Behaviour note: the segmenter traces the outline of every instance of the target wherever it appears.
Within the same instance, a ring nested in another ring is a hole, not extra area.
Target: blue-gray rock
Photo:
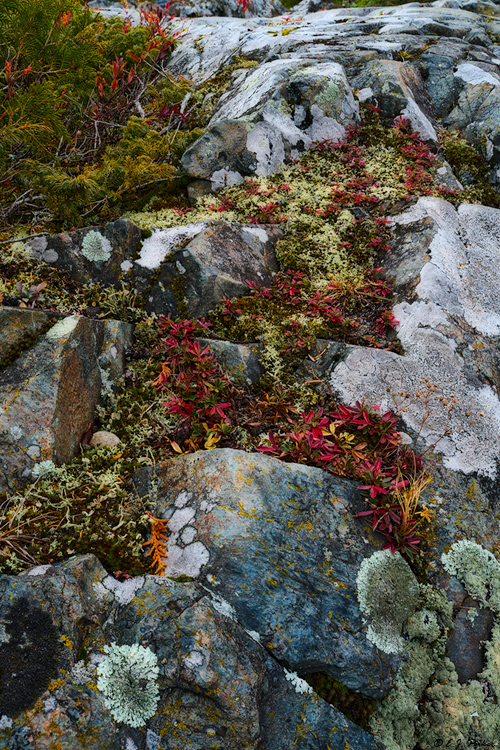
[[[389,690],[398,657],[382,655],[367,639],[356,597],[355,580],[361,562],[368,549],[359,527],[348,511],[349,502],[357,497],[356,484],[330,475],[317,468],[286,464],[273,458],[226,449],[215,449],[177,458],[158,465],[156,472],[157,490],[155,517],[168,519],[169,531],[165,575],[175,578],[186,576],[203,583],[224,610],[229,612],[281,662],[300,674],[317,671],[326,673],[355,690],[374,697],[381,696]]]
[[[312,692],[304,680],[281,666],[233,616],[224,603],[199,583],[180,583],[156,576],[144,576],[120,582],[108,574],[92,554],[72,558],[60,564],[37,567],[20,576],[0,576],[0,750],[43,750],[49,737],[66,750],[154,748],[165,750],[193,747],[197,750],[288,750],[293,746],[298,750],[346,750],[382,750],[383,746]],[[111,642],[121,646],[139,644],[157,655],[159,700],[155,714],[137,728],[115,720],[97,683],[96,667],[106,658],[102,648]]]

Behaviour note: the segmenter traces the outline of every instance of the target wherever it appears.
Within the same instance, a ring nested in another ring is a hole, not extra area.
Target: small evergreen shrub
[[[0,5],[0,60],[4,78],[0,92],[0,214],[5,225],[20,222],[36,225],[42,222],[65,227],[116,217],[124,201],[140,206],[146,203],[153,187],[156,194],[168,194],[176,177],[176,160],[190,141],[202,132],[197,129],[190,134],[186,124],[188,117],[181,104],[190,85],[187,81],[171,83],[161,69],[175,45],[175,37],[163,26],[163,11],[141,11],[141,25],[135,26],[120,18],[105,19],[83,6],[80,0],[4,0]]]

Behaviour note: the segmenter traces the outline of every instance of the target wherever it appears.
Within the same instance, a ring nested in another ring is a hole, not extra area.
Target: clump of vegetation
[[[0,102],[3,113],[0,122],[0,211],[4,225],[22,223],[34,228],[42,222],[49,227],[78,225],[117,217],[124,204],[144,205],[154,192],[170,193],[177,175],[176,160],[191,141],[200,135],[200,129],[189,130],[186,124],[189,115],[182,104],[190,84],[168,76],[163,67],[175,45],[175,36],[163,25],[163,11],[141,11],[141,25],[135,26],[123,19],[105,19],[83,6],[79,0],[6,0],[0,7],[0,53],[4,80],[0,93]]]
[[[472,203],[478,203],[496,208],[500,207],[500,195],[489,181],[490,166],[486,159],[456,131],[448,131],[440,129],[440,146],[444,156],[451,166],[455,175],[465,188],[460,194],[462,201]]]
[[[431,520],[420,505],[421,461],[400,442],[394,416],[363,404],[348,408],[294,378],[294,372],[318,336],[389,348],[398,348],[391,338],[390,288],[379,279],[374,264],[389,248],[386,214],[422,194],[448,195],[433,183],[434,158],[403,120],[386,129],[375,108],[366,106],[362,126],[350,129],[345,144],[323,143],[271,178],[255,178],[200,200],[195,209],[164,209],[132,217],[146,230],[153,226],[174,226],[207,217],[251,223],[279,223],[286,231],[277,248],[281,269],[270,288],[251,286],[249,297],[223,301],[209,322],[161,319],[161,330],[151,317],[136,325],[136,347],[129,352],[126,372],[118,392],[108,393],[97,411],[100,427],[116,433],[125,445],[116,464],[124,494],[127,480],[143,463],[152,464],[167,456],[220,446],[262,451],[286,461],[312,464],[357,480],[371,505],[365,513],[390,549],[413,553],[420,542],[414,530]],[[47,281],[39,296],[43,305],[102,315],[134,318],[136,309],[125,289],[106,293],[97,286],[84,290],[41,263],[34,274],[28,260],[3,267],[9,292],[15,293],[18,281],[26,288]],[[197,336],[214,336],[262,341],[265,378],[253,388],[234,385],[210,352],[196,341]],[[108,567],[138,570],[141,546],[135,525],[118,561],[118,544],[108,549],[99,538],[83,533],[77,551],[95,552]],[[75,549],[58,530],[49,549],[38,544],[41,562],[60,558]],[[37,537],[46,539],[55,522],[42,519],[45,502],[28,495],[24,509],[39,517]],[[61,476],[51,475],[38,480],[48,499],[61,495]],[[79,518],[82,498],[77,489],[66,506],[68,517]],[[110,468],[97,462],[93,468],[97,484],[101,473],[105,478],[102,491],[106,495]],[[78,462],[94,455],[87,447],[82,457],[67,465],[66,472],[80,471]],[[135,522],[148,525],[147,508],[140,507]],[[22,494],[12,499],[9,513],[22,504]],[[5,568],[17,569],[10,551]],[[18,525],[21,537],[27,526]]]
[[[397,349],[397,343],[390,339],[395,322],[390,310],[390,288],[378,278],[376,263],[390,249],[387,213],[400,210],[405,203],[424,195],[443,196],[456,203],[461,199],[448,189],[435,186],[435,157],[412,131],[408,120],[399,119],[392,128],[385,127],[375,106],[363,104],[363,124],[348,128],[345,142],[326,141],[316,145],[296,162],[270,177],[249,178],[242,184],[199,199],[195,208],[182,211],[167,209],[144,213],[128,213],[128,217],[144,229],[175,226],[199,220],[216,219],[253,224],[279,224],[286,234],[275,246],[281,270],[269,289],[250,285],[251,296],[224,301],[212,317],[216,334],[224,338],[242,341],[261,341],[264,346],[262,362],[271,379],[292,382],[293,362],[305,354],[316,338],[330,338],[364,345]]]
[[[148,510],[139,499],[127,490],[126,481],[137,467],[137,457],[116,448],[102,447],[84,450],[83,454],[62,467],[54,467],[51,471],[41,472],[39,477],[25,493],[14,494],[5,500],[2,506],[0,533],[0,572],[16,572],[29,565],[51,563],[74,554],[94,552],[108,569],[114,571],[124,569],[132,573],[144,572],[143,543],[145,531],[149,526]]]
[[[483,746],[496,747],[500,729],[498,653],[500,630],[497,622],[485,647],[485,669],[474,678],[461,685],[453,663],[446,656],[448,634],[453,625],[453,603],[448,600],[444,590],[439,591],[427,584],[421,584],[419,609],[410,617],[405,628],[404,650],[405,656],[399,669],[393,690],[378,704],[370,720],[370,730],[390,750],[410,750],[416,747],[426,750],[435,747],[465,748]],[[472,542],[461,541],[454,544],[442,560],[449,573],[457,576],[466,587],[470,583],[481,605],[489,606],[498,614],[498,597],[487,595],[498,587],[500,565],[489,552]]]

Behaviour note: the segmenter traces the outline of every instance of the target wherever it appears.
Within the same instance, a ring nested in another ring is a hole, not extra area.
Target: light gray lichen
[[[89,260],[93,262],[106,261],[110,258],[112,251],[112,247],[108,239],[95,230],[90,230],[85,236],[82,243],[81,250],[82,254]]]
[[[110,710],[115,720],[126,724],[132,727],[139,727],[144,726],[146,721],[153,716],[156,711],[159,698],[159,692],[156,680],[159,673],[158,660],[156,655],[149,649],[137,644],[130,646],[113,644],[104,647],[104,651],[107,655],[103,662],[98,665],[97,670],[98,678],[97,687],[104,695],[106,705]]]
[[[46,460],[35,464],[32,470],[32,477],[38,479],[36,478],[47,476],[50,474],[56,474],[61,470],[50,460]]]
[[[500,564],[492,553],[474,542],[467,540],[460,540],[452,545],[448,553],[443,553],[441,559],[445,570],[451,575],[456,577],[464,586],[470,595],[483,606],[487,606],[500,613]]]
[[[398,552],[393,554],[390,550],[382,550],[374,553],[362,562],[357,577],[357,594],[360,608],[368,624],[367,638],[384,653],[395,653],[403,651],[404,643],[401,634],[406,623],[417,609],[419,596],[418,584],[409,566]]]
[[[383,742],[387,750],[412,750],[416,747],[426,750],[437,747],[463,748],[476,746],[475,742],[492,749],[499,747],[500,727],[500,623],[495,624],[489,642],[485,644],[485,669],[475,679],[461,685],[454,665],[446,656],[447,636],[452,623],[453,606],[444,592],[426,584],[420,586],[421,608],[409,619],[407,627],[408,639],[405,644],[406,659],[402,662],[396,678],[394,689],[379,703],[370,723],[371,732]],[[491,554],[475,543],[463,541],[454,544],[448,554],[442,557],[448,571],[473,588],[482,604],[492,605],[499,565]]]

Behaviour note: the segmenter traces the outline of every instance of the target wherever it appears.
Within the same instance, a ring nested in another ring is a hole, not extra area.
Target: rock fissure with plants
[[[165,7],[53,0],[0,6],[0,48],[3,62],[0,175],[0,391],[0,747],[109,748],[388,748],[394,750],[499,746],[497,598],[500,540],[497,495],[500,422],[497,288],[499,207],[497,156],[500,14],[495,3],[438,2],[374,8],[302,1],[289,17],[279,2],[212,0],[200,9],[194,1]]]

